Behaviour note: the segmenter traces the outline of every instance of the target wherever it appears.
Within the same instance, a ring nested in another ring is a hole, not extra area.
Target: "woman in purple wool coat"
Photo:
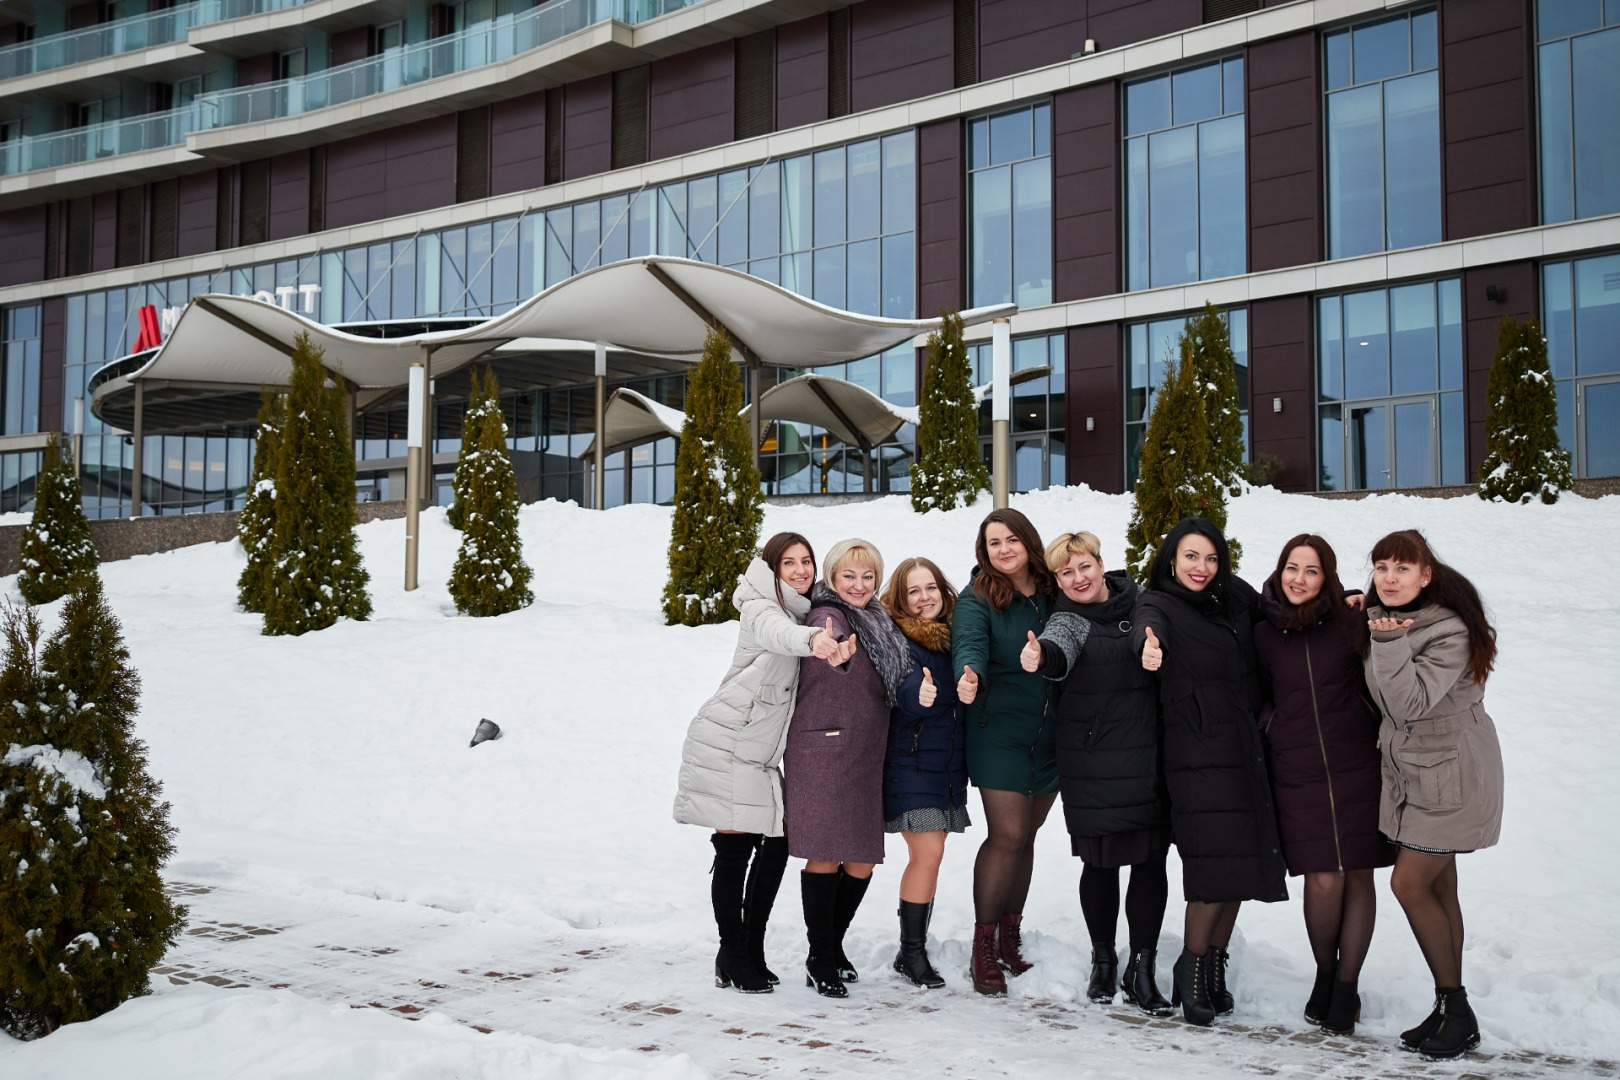
[[[1304,1012],[1305,1020],[1335,1034],[1352,1033],[1359,1014],[1358,978],[1373,932],[1376,907],[1373,869],[1393,864],[1395,851],[1379,831],[1380,761],[1377,743],[1379,715],[1369,698],[1362,669],[1370,638],[1365,617],[1346,603],[1332,547],[1322,537],[1303,533],[1284,544],[1275,571],[1261,591],[1261,621],[1253,632],[1268,699],[1259,717],[1271,760],[1271,778],[1283,853],[1290,874],[1305,877],[1304,915],[1318,972]]]
[[[805,980],[825,997],[847,997],[846,985],[859,977],[843,950],[843,938],[865,894],[875,864],[883,861],[885,842],[882,781],[891,710],[913,663],[907,641],[876,596],[884,568],[875,545],[853,538],[834,545],[827,555],[824,580],[812,588],[806,625],[822,627],[839,641],[853,643],[854,651],[843,664],[803,663],[784,757],[786,829],[790,855],[808,860],[800,880],[809,947]]]

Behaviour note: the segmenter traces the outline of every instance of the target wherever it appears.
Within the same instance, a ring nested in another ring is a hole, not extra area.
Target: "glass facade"
[[[1616,103],[1620,101],[1620,2],[1599,0],[1537,0],[1539,119],[1542,221],[1550,223],[1620,212],[1620,124],[1616,117]]]
[[[1389,489],[1466,483],[1463,339],[1459,280],[1449,279],[1320,298],[1318,302],[1318,369],[1321,490]]]
[[[1065,377],[1065,336],[1062,332],[1012,340],[1012,370],[1015,381],[1018,373],[1050,365],[1050,373],[1012,385],[1011,432],[1013,476],[1009,490],[1023,492],[1067,484]],[[993,402],[988,394],[979,406],[981,448],[986,466],[993,471]],[[979,386],[992,382],[992,348],[988,342],[969,346],[969,357]]]
[[[6,308],[0,315],[0,435],[35,434],[40,431],[41,326],[41,307],[37,303]],[[42,453],[36,450],[0,452],[0,513],[31,508]]]
[[[1335,259],[1438,242],[1441,238],[1441,178],[1439,124],[1439,88],[1436,11],[1431,9],[1369,23],[1325,34],[1328,250]]]
[[[1176,318],[1131,324],[1126,331],[1125,430],[1126,487],[1132,490],[1136,482],[1142,446],[1158,389],[1163,384],[1167,363],[1179,358],[1179,341],[1188,317]],[[1238,396],[1244,427],[1245,461],[1249,455],[1249,341],[1247,308],[1236,308],[1221,313],[1227,324],[1238,386]]]
[[[1620,253],[1552,264],[1543,267],[1544,330],[1548,345],[1548,357],[1557,390],[1560,439],[1573,456],[1576,476],[1620,476],[1620,340]]]
[[[1052,224],[1051,105],[1043,103],[973,120],[969,123],[970,268],[970,307],[1012,302],[1027,307],[1052,303]]]
[[[1244,92],[1243,59],[1237,56],[1130,84],[1125,87],[1125,153],[1126,280],[1129,291],[1244,273],[1247,267]]]

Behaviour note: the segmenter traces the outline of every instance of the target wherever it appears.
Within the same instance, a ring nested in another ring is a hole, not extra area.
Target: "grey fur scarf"
[[[867,652],[884,686],[887,702],[891,708],[896,704],[899,689],[912,670],[912,656],[905,637],[875,594],[864,608],[854,608],[823,582],[817,581],[812,588],[810,598],[812,606],[834,606],[844,614],[857,638],[858,648]]]

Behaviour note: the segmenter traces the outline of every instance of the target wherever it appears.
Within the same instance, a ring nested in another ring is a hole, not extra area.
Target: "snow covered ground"
[[[242,555],[235,545],[206,545],[101,568],[145,685],[139,729],[173,806],[180,851],[166,876],[192,912],[189,932],[154,978],[154,995],[33,1044],[0,1041],[0,1073],[12,1080],[112,1073],[134,1077],[657,1077],[819,1075],[908,1077],[1179,1076],[1611,1076],[1620,1075],[1620,864],[1616,863],[1620,594],[1602,582],[1609,536],[1620,529],[1620,497],[1521,508],[1384,496],[1352,503],[1261,491],[1237,499],[1230,520],[1247,553],[1244,576],[1260,582],[1286,537],[1309,528],[1334,541],[1349,582],[1364,583],[1370,544],[1387,529],[1416,525],[1482,589],[1499,627],[1503,653],[1486,698],[1504,743],[1509,788],[1502,844],[1460,863],[1469,933],[1464,976],[1485,1030],[1484,1054],[1463,1065],[1425,1065],[1392,1049],[1394,1034],[1426,1013],[1431,992],[1418,951],[1386,887],[1363,984],[1363,1022],[1356,1038],[1326,1039],[1298,1019],[1313,973],[1298,902],[1245,906],[1233,952],[1237,1014],[1204,1031],[1084,1001],[1088,946],[1076,898],[1078,870],[1057,815],[1041,835],[1026,925],[1035,966],[1002,1001],[977,997],[966,980],[972,857],[981,829],[949,843],[934,924],[934,951],[951,989],[929,995],[887,972],[896,933],[894,897],[905,850],[896,837],[851,933],[850,954],[864,974],[846,1002],[826,1002],[793,979],[804,944],[794,877],[786,879],[768,950],[785,983],[773,996],[748,997],[712,988],[707,834],[669,819],[685,723],[725,670],[736,627],[665,628],[658,613],[670,510],[638,504],[598,514],[551,502],[525,508],[521,521],[538,603],[492,621],[456,618],[445,587],[457,540],[437,510],[426,515],[421,591],[402,592],[403,523],[361,526],[376,617],[296,639],[265,638],[232,601]],[[873,540],[890,560],[926,554],[962,583],[982,509],[917,517],[902,497],[854,506],[770,508],[765,529],[804,531],[821,551],[850,534]],[[1068,488],[1016,498],[1044,534],[1084,527],[1103,537],[1108,564],[1121,564],[1129,499]],[[1160,985],[1180,944],[1175,866]],[[467,748],[479,717],[502,724],[502,740]]]

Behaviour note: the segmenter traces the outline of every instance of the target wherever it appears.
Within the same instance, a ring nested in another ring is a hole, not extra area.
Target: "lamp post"
[[[418,586],[419,521],[423,487],[421,480],[425,421],[423,415],[426,399],[426,368],[421,361],[410,365],[408,377],[406,512],[405,591],[414,591]]]
[[[992,490],[994,507],[1000,509],[1009,506],[1011,469],[1010,425],[1011,413],[1011,367],[1010,322],[1007,318],[996,318],[992,326],[992,418],[993,440],[992,465]]]

